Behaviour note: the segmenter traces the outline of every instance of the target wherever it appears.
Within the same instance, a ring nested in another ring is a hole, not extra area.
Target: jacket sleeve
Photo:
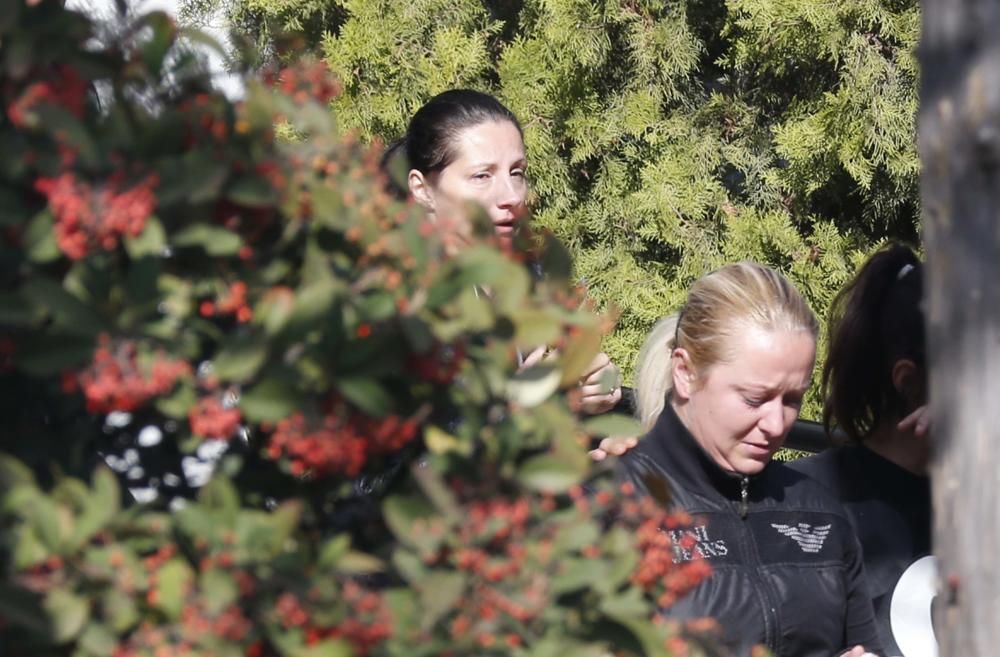
[[[864,570],[860,543],[856,537],[852,535],[848,548],[846,575],[847,579],[847,608],[845,634],[845,650],[858,645],[864,646],[865,650],[879,655],[883,654],[875,619],[874,611]]]

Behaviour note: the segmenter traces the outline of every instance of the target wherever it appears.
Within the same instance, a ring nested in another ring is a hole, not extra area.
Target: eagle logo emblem
[[[829,533],[832,525],[830,524],[814,527],[806,523],[799,523],[794,526],[783,524],[778,524],[772,523],[772,527],[776,529],[779,533],[793,539],[805,553],[819,553]]]

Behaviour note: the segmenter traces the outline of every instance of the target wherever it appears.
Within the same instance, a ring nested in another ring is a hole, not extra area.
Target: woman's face
[[[444,169],[428,176],[414,170],[409,173],[409,187],[416,200],[429,210],[433,219],[453,221],[461,229],[468,220],[468,204],[473,201],[484,209],[501,239],[508,240],[512,238],[517,223],[524,215],[527,190],[525,175],[526,161],[524,144],[520,133],[514,124],[508,121],[489,121],[462,130],[456,137],[453,146],[455,157]]]
[[[702,447],[717,464],[727,471],[748,475],[759,473],[782,445],[799,413],[804,395],[809,386],[815,358],[815,339],[807,332],[775,332],[763,329],[752,329],[735,338],[730,362],[718,363],[701,372],[696,372],[685,349],[676,349],[673,356],[674,372],[673,402],[682,421]]]

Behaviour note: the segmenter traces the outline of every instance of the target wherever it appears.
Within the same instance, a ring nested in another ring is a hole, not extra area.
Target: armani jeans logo
[[[794,526],[772,523],[772,527],[785,536],[792,538],[805,553],[819,553],[829,533],[832,525],[830,524],[814,527],[806,523],[799,523]]]

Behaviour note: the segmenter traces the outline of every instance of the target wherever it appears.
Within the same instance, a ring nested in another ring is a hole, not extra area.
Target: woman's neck
[[[927,437],[917,437],[910,432],[898,431],[895,421],[890,420],[882,422],[864,441],[864,445],[872,451],[902,468],[918,476],[927,476],[930,456],[930,445]]]

